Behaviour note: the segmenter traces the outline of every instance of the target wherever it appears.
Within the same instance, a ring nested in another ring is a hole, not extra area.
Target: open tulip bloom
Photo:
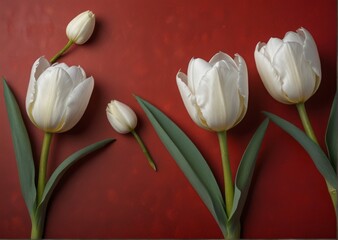
[[[93,77],[86,77],[85,71],[81,67],[75,66],[68,67],[65,63],[55,64],[51,66],[47,59],[40,57],[34,62],[32,69],[26,99],[26,110],[28,115],[31,120],[37,127],[46,132],[53,133],[68,131],[70,129],[80,120],[87,106],[94,87],[94,81]]]
[[[187,75],[181,72],[177,73],[177,84],[184,103],[191,118],[198,126],[217,133],[219,139],[224,178],[224,196],[220,190],[218,184],[206,161],[195,146],[179,127],[154,106],[139,97],[137,99],[154,127],[160,138],[213,216],[218,224],[225,239],[238,239],[240,235],[240,218],[252,177],[257,154],[269,122],[264,121],[257,130],[249,144],[239,166],[236,176],[235,184],[233,183],[227,144],[226,132],[240,122],[246,113],[248,102],[248,78],[247,69],[244,59],[237,53],[234,59],[224,53],[218,52],[208,63],[202,59],[192,59],[189,64]]]
[[[224,53],[220,52],[213,56],[211,60],[207,62],[199,58],[191,60],[188,67],[188,75],[181,72],[177,73],[177,84],[185,106],[192,120],[199,126],[208,130],[219,132],[226,131],[234,126],[242,120],[247,110],[248,100],[248,77],[246,64],[244,60],[240,55],[236,54],[235,59]]]
[[[256,47],[254,55],[258,72],[267,90],[273,98],[282,103],[287,104],[295,104],[299,113],[306,135],[300,129],[288,122],[270,113],[266,113],[267,116],[291,135],[305,148],[313,160],[317,168],[326,180],[327,186],[335,209],[337,202],[336,190],[337,188],[337,149],[338,145],[337,138],[338,127],[337,106],[337,93],[333,104],[326,132],[326,144],[329,155],[327,156],[320,148],[306,111],[304,103],[317,91],[321,81],[321,69],[319,56],[315,41],[309,32],[305,28],[301,28],[294,32],[287,32],[283,39],[276,38],[272,38],[266,43],[259,42]]]

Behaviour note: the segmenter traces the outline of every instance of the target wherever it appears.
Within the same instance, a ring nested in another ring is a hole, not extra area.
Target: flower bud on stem
[[[137,134],[135,130],[132,130],[131,132],[137,141],[141,148],[147,159],[149,164],[154,171],[157,171],[157,168],[149,152],[139,135]]]

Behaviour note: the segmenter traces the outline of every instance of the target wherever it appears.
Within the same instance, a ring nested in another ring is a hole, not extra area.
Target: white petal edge
[[[319,78],[319,82],[316,90],[317,90],[321,79],[321,66],[320,59],[317,47],[315,42],[311,34],[305,28],[301,28],[297,30],[298,34],[300,34],[304,35],[305,40],[304,41],[304,46],[303,44],[305,58],[311,65],[313,70],[317,75]]]
[[[56,131],[59,132],[64,132],[69,130],[75,126],[79,121],[82,117],[88,105],[94,86],[94,79],[93,77],[89,77],[76,86],[70,94],[69,94],[66,105],[66,112],[64,116],[64,124]]]
[[[26,96],[26,110],[30,118],[31,118],[31,106],[32,102],[34,102],[36,91],[36,82],[40,75],[49,67],[50,67],[50,63],[48,61],[45,57],[40,57],[34,62],[31,71],[30,78]]]
[[[260,51],[262,46],[263,45],[259,42],[256,46],[254,54],[254,57],[257,69],[263,83],[265,87],[271,96],[276,100],[282,103],[287,104],[291,104],[285,97],[283,93],[282,92],[282,84],[280,78],[280,77],[273,67],[271,63],[267,57],[263,54]]]
[[[202,122],[199,115],[199,110],[196,101],[195,97],[187,85],[187,77],[184,73],[180,72],[178,72],[176,76],[176,82],[182,99],[185,107],[189,115],[194,122],[199,126],[203,128],[207,129],[205,125]]]

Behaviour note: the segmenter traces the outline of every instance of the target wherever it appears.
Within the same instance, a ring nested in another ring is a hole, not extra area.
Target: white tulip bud
[[[95,24],[95,16],[92,12],[88,10],[80,14],[73,19],[68,25],[66,29],[66,33],[69,39],[70,40],[77,44],[84,44],[91,36],[94,30]]]
[[[123,103],[116,100],[112,100],[108,105],[106,109],[106,112],[108,120],[113,128],[119,133],[124,134],[131,132],[134,130],[137,124],[137,117],[135,113],[130,107]]]

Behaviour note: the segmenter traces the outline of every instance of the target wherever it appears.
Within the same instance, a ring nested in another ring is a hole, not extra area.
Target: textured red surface
[[[231,55],[238,53],[246,60],[248,66],[250,94],[248,112],[243,121],[228,133],[232,171],[236,170],[241,156],[251,136],[263,118],[261,111],[271,111],[301,126],[295,107],[283,105],[275,101],[269,96],[260,80],[254,62],[253,53],[257,41],[267,41],[271,36],[282,37],[287,32],[303,26],[310,31],[316,41],[321,59],[323,78],[319,90],[307,103],[308,112],[321,145],[324,146],[325,127],[336,86],[336,0],[319,1],[297,0],[274,1],[266,0],[248,1],[212,0],[207,1],[193,0],[116,0],[34,1],[0,0],[0,74],[6,77],[21,107],[31,139],[35,157],[38,158],[43,134],[31,124],[24,111],[24,101],[32,63],[40,56],[52,57],[66,42],[65,27],[76,14],[89,9],[96,13],[97,25],[93,37],[86,45],[73,47],[61,60],[70,65],[80,65],[95,78],[95,89],[87,111],[77,126],[70,131],[56,136],[53,143],[49,168],[49,174],[70,154],[80,148],[103,138],[114,137],[118,141],[96,154],[91,155],[71,169],[55,190],[50,202],[45,232],[46,238],[222,238],[221,233],[212,217],[160,141],[132,94],[136,94],[148,100],[162,110],[186,132],[201,150],[222,187],[222,172],[216,135],[201,129],[192,122],[183,105],[176,86],[175,75],[180,68],[185,72],[191,56],[208,59],[218,51],[223,51]],[[270,123],[258,160],[247,203],[242,216],[242,238],[335,238],[336,222],[332,205],[323,180],[309,157],[296,142],[274,125]],[[28,238],[30,234],[30,221],[20,190],[14,153],[3,96],[0,100],[1,129],[0,140],[0,238]],[[150,169],[138,145],[131,136],[119,135],[110,127],[105,114],[106,104],[113,98],[129,104],[136,112],[139,118],[138,131],[148,146],[159,168],[159,172],[155,173]]]

